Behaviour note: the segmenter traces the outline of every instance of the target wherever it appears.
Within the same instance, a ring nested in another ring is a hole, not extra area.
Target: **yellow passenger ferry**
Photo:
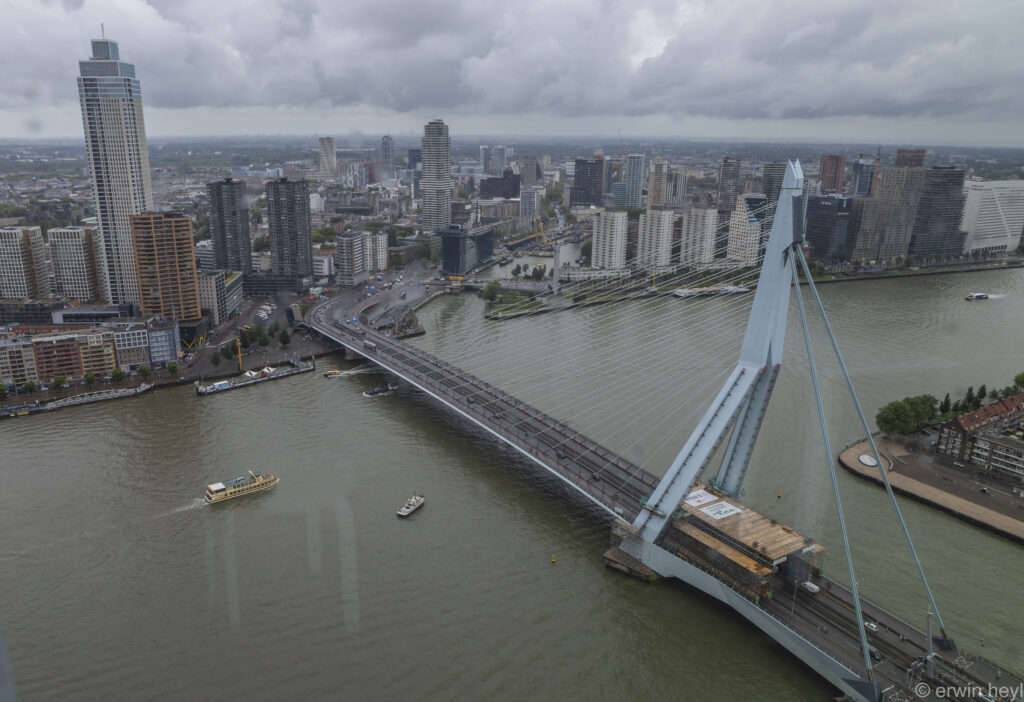
[[[323,375],[328,378],[336,377],[340,377],[342,375],[342,371],[333,369],[325,372]]]
[[[280,478],[271,474],[265,475],[249,471],[248,475],[225,481],[212,484],[207,486],[204,498],[207,503],[215,503],[252,493],[268,489],[277,484]]]

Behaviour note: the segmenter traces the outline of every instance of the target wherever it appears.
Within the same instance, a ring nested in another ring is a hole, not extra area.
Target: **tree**
[[[269,344],[269,337],[264,329],[260,328],[259,333],[258,345],[265,347]]]
[[[216,368],[221,362],[222,358],[219,350],[215,350],[211,357],[211,361]]]
[[[52,384],[54,388],[59,389],[66,384],[66,377],[62,375],[54,376]]]
[[[119,368],[117,368],[112,371],[111,376],[112,380],[116,382],[120,382],[124,379],[125,375],[124,371]]]
[[[498,296],[501,292],[501,284],[497,281],[492,281],[485,286],[482,293],[484,300],[488,302],[492,302],[497,299]]]
[[[37,384],[33,381],[28,381],[23,385],[23,389],[30,394],[34,393],[37,389]]]
[[[907,404],[913,415],[916,428],[929,424],[935,416],[937,411],[938,401],[934,396],[925,394],[922,395],[904,398],[903,402]]]
[[[269,241],[268,236],[261,236],[255,238],[252,243],[252,251],[263,251],[269,249]]]
[[[515,267],[512,269],[511,274],[513,278],[517,278],[522,272],[522,265],[517,263]]]
[[[964,407],[969,409],[973,405],[975,398],[974,390],[973,386],[969,386],[962,403]]]
[[[84,377],[84,381],[87,386],[92,386],[95,382],[95,375],[92,371],[85,373]]]
[[[1014,388],[1018,391],[1024,390],[1024,371],[1014,376],[1013,380],[1013,384]],[[1021,244],[1024,246],[1024,243]]]
[[[272,335],[277,334],[280,328],[279,322],[275,321],[270,326],[269,330],[269,334]]]
[[[4,384],[0,383],[0,401],[4,401],[8,393],[7,386]]]
[[[140,376],[145,381],[151,373],[151,369],[148,365],[144,365],[139,368],[139,372]]]
[[[278,339],[282,346],[286,346],[290,343],[290,338],[286,329],[282,329],[278,335]]]
[[[167,364],[167,370],[170,375],[175,376],[177,375],[179,368],[178,363],[172,361]]]
[[[581,256],[587,258],[588,262],[591,257],[592,253],[593,242],[592,239],[589,239],[583,243],[580,250]]]
[[[881,408],[876,416],[876,425],[887,434],[908,434],[913,432],[916,428],[913,412],[904,400],[900,400],[889,403]]]
[[[988,395],[987,385],[983,384],[978,388],[977,396],[978,400],[984,400]]]
[[[942,414],[948,413],[951,408],[951,401],[949,393],[947,393],[939,406],[939,412]]]
[[[952,411],[959,414],[963,408],[961,400],[958,400],[953,403],[952,407]]]

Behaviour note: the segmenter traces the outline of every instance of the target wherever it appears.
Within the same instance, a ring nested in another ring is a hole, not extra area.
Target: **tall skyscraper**
[[[668,177],[666,160],[662,157],[655,157],[651,162],[648,183],[648,195],[647,206],[648,210],[663,208],[667,205],[667,183]]]
[[[718,183],[718,212],[729,213],[736,209],[737,198],[741,191],[740,172],[740,159],[728,156],[723,158],[720,168]]]
[[[407,158],[408,162],[408,167],[410,170],[414,170],[418,168],[422,169],[422,161],[423,153],[422,149],[408,149],[408,154]]]
[[[48,298],[53,296],[53,291],[46,262],[46,246],[39,226],[31,227],[10,227],[0,228],[0,298],[8,299],[39,298]]]
[[[390,135],[386,135],[381,138],[381,160],[384,164],[386,172],[386,176],[390,178],[394,172],[394,163],[393,140]]]
[[[686,266],[712,263],[715,257],[714,248],[716,244],[717,210],[710,208],[693,207],[682,214],[680,241],[679,264]]]
[[[626,263],[626,249],[628,226],[628,217],[626,212],[604,211],[595,215],[593,225],[592,264],[594,268],[617,269],[625,268]]]
[[[640,208],[643,204],[642,197],[644,182],[645,158],[643,154],[634,153],[627,156],[626,165],[625,181],[626,185],[625,196],[625,207],[630,208]]]
[[[270,270],[275,278],[298,279],[313,275],[313,228],[309,208],[309,183],[303,180],[290,180],[283,178],[267,183],[267,223],[270,240]]]
[[[117,42],[102,39],[92,41],[92,58],[80,62],[80,75],[77,80],[82,112],[87,156],[91,173],[98,220],[103,273],[106,299],[112,304],[139,303],[139,288],[136,274],[130,217],[153,208],[151,180],[139,80],[135,76],[134,65],[120,61]]]
[[[882,260],[896,259],[907,255],[924,180],[924,168],[907,168],[883,167],[879,173],[876,197],[880,201],[877,227],[880,229],[877,257]]]
[[[765,195],[772,212],[774,212],[774,207],[777,202],[781,192],[781,188],[787,165],[786,162],[767,162],[763,164],[762,175],[762,183]]]
[[[332,137],[321,137],[319,140],[319,173],[321,177],[331,179],[336,178],[338,174],[337,168],[336,149],[336,140]]]
[[[737,198],[737,206],[731,215],[728,233],[728,245],[727,250],[728,258],[744,266],[755,266],[759,263],[766,236],[767,208],[767,198],[762,194],[747,194]]]
[[[521,182],[522,189],[530,189],[537,183],[539,171],[536,157],[524,157],[520,170]]]
[[[451,142],[447,125],[440,119],[434,119],[425,126],[422,141],[423,174],[420,186],[422,197],[422,214],[421,221],[424,232],[435,232],[449,226],[451,222],[451,201],[453,184],[451,174]]]
[[[864,197],[873,195],[876,173],[876,158],[865,157],[863,154],[853,161],[852,168],[852,174],[851,195],[855,197]]]
[[[896,167],[904,168],[919,168],[924,166],[925,149],[898,149],[896,155]]]
[[[490,146],[484,145],[479,146],[479,161],[483,174],[491,174],[491,151]]]
[[[925,169],[924,183],[917,211],[908,253],[912,255],[960,255],[963,251],[963,246],[966,234],[960,230],[965,200],[963,188],[965,172],[954,166],[935,166]]]
[[[490,173],[497,175],[500,175],[504,170],[506,166],[506,147],[501,145],[492,146],[491,153],[491,168]]]
[[[140,296],[141,314],[168,317],[187,323],[200,321],[201,315],[191,219],[181,214],[160,212],[134,215],[130,218]]]
[[[103,298],[102,279],[99,271],[100,265],[98,239],[95,229],[82,227],[51,228],[47,233],[55,275],[55,286],[60,295],[85,301],[92,301]]]
[[[686,171],[682,170],[673,170],[668,173],[666,184],[666,206],[678,209],[684,207],[685,203],[687,175]]]
[[[814,258],[830,264],[839,262],[846,259],[851,209],[851,199],[834,194],[829,196],[811,197],[807,210],[806,239],[814,248]]]
[[[601,184],[603,160],[576,159],[573,184],[570,188],[570,206],[581,205],[601,205]]]
[[[1003,253],[1017,249],[1020,244],[1022,230],[1024,226],[1024,180],[985,181],[970,180],[965,183],[965,205],[961,229],[967,232],[964,252],[983,251],[993,253]]]
[[[339,237],[336,244],[335,265],[339,284],[346,286],[359,285],[366,281],[368,274],[368,267],[366,257],[366,233],[359,231],[350,231]]]
[[[675,213],[670,210],[649,210],[640,215],[638,230],[636,265],[649,270],[670,265],[671,261],[672,238]]]
[[[826,194],[842,192],[845,178],[846,155],[842,154],[836,155],[823,155],[820,160],[819,167],[819,178],[821,186],[821,191]]]
[[[206,184],[210,202],[210,231],[213,244],[215,265],[217,269],[251,273],[251,246],[249,226],[249,212],[245,204],[245,182],[227,179]]]
[[[879,245],[881,240],[882,222],[882,201],[876,197],[870,198],[850,198],[850,215],[847,241],[848,259],[854,262],[872,261],[878,258]]]

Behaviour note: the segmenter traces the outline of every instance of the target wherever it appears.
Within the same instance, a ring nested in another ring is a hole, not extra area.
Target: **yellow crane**
[[[535,222],[537,226],[538,232],[538,238],[543,247],[547,247],[549,244],[544,228],[542,220],[539,213],[535,215]]]

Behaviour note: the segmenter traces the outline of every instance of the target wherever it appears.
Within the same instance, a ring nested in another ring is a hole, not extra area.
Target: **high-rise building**
[[[346,232],[337,239],[335,259],[335,270],[337,279],[340,284],[346,286],[360,285],[368,278],[368,269],[366,257],[366,232]]]
[[[381,161],[383,162],[387,177],[391,177],[394,172],[394,157],[393,140],[390,135],[386,135],[381,138]]]
[[[963,251],[966,234],[960,228],[965,203],[964,188],[965,171],[954,166],[934,166],[926,169],[908,253],[915,256],[960,255]]]
[[[626,263],[626,249],[628,226],[628,217],[626,212],[616,211],[603,211],[595,214],[593,224],[592,263],[594,268],[615,269],[625,268]]]
[[[682,214],[680,240],[679,263],[684,266],[694,266],[711,263],[715,260],[716,231],[718,219],[717,209],[709,208],[693,207]]]
[[[645,158],[643,154],[634,153],[627,156],[625,178],[626,187],[625,192],[625,208],[639,208],[643,206],[643,195],[645,168]]]
[[[649,210],[639,216],[637,246],[636,265],[649,270],[670,265],[671,261],[673,227],[675,216],[675,212],[663,209]]]
[[[491,150],[489,145],[481,145],[479,148],[479,162],[482,173],[486,175],[491,172]]]
[[[519,216],[527,222],[532,223],[534,220],[539,208],[540,198],[540,190],[536,187],[529,188],[523,187],[520,193],[520,211]]]
[[[422,141],[423,165],[423,174],[420,186],[422,197],[422,209],[421,224],[425,232],[435,232],[448,226],[451,221],[451,204],[453,183],[451,176],[451,142],[447,125],[440,119],[434,119],[425,126]]]
[[[82,112],[87,156],[91,173],[98,222],[105,293],[108,303],[139,303],[139,289],[134,258],[130,217],[153,208],[151,179],[142,107],[140,83],[135,74],[134,65],[120,61],[117,41],[92,40],[92,58],[80,62],[80,75],[77,80]]]
[[[806,239],[814,248],[814,259],[831,264],[843,261],[847,256],[848,237],[851,209],[851,199],[841,195],[833,194],[825,196],[812,197],[807,207]]]
[[[533,188],[537,183],[540,176],[540,172],[536,157],[524,157],[520,170],[521,188],[526,189]]]
[[[408,154],[407,158],[408,162],[408,167],[410,170],[414,170],[418,168],[422,169],[422,163],[423,149],[408,149]]]
[[[12,299],[35,298],[48,298],[53,296],[53,290],[46,261],[46,246],[39,226],[30,227],[10,227],[0,228],[0,298]]]
[[[319,137],[319,173],[321,177],[331,179],[336,178],[338,174],[336,154],[336,140],[332,137]]]
[[[210,318],[212,325],[218,326],[227,320],[230,314],[240,307],[243,297],[243,286],[242,275],[236,271],[213,270],[215,271],[198,271],[197,280],[201,310]]]
[[[502,173],[506,167],[506,159],[507,151],[505,146],[500,145],[492,146],[491,153],[491,168],[490,173],[497,175]]]
[[[847,258],[854,262],[867,262],[877,259],[881,237],[883,221],[881,215],[883,210],[881,200],[876,197],[871,198],[850,198],[850,213],[847,240]]]
[[[1024,226],[1024,180],[984,181],[970,179],[965,184],[965,204],[961,227],[967,234],[964,249],[965,253],[980,251],[994,253],[1003,253],[1017,249],[1020,244],[1022,230]]]
[[[762,175],[762,183],[767,201],[773,212],[781,192],[783,179],[785,175],[787,164],[786,162],[767,162],[763,164]]]
[[[740,170],[740,159],[728,156],[723,158],[720,168],[718,183],[718,212],[730,213],[736,209],[738,195],[741,191]]]
[[[667,207],[678,209],[685,206],[687,174],[684,170],[673,170],[668,173],[666,185],[666,199],[665,203]]]
[[[521,176],[513,172],[512,169],[507,168],[500,177],[494,177],[484,178],[480,180],[479,199],[510,199],[519,197],[521,188]]]
[[[898,149],[896,155],[896,167],[903,168],[919,168],[924,166],[925,149]]]
[[[601,185],[603,160],[575,159],[575,172],[573,184],[570,188],[570,207],[578,205],[601,205]]]
[[[737,206],[731,215],[729,225],[727,254],[728,258],[743,266],[755,266],[759,264],[767,233],[768,209],[766,196],[762,194],[747,194],[737,198]]]
[[[647,206],[648,210],[662,208],[666,207],[667,201],[667,185],[668,177],[666,160],[662,157],[655,157],[651,162],[648,183],[648,193]]]
[[[283,279],[297,279],[313,276],[312,230],[308,182],[302,181],[293,181],[283,178],[266,184],[266,193],[269,241],[273,277]]]
[[[878,259],[887,260],[903,257],[907,255],[924,180],[924,168],[907,168],[885,167],[880,169],[876,193],[880,206],[878,224],[880,235],[877,255]]]
[[[832,155],[823,155],[820,160],[819,167],[819,176],[821,192],[826,194],[842,192],[845,178],[846,155],[842,154],[834,154]]]
[[[104,295],[101,284],[98,238],[94,229],[83,227],[51,228],[47,233],[54,270],[56,290],[60,295],[85,301],[100,300]]]
[[[199,295],[193,243],[191,218],[180,214],[165,212],[134,214],[130,219],[140,296],[141,315],[174,318],[186,323],[196,322],[201,319]]]
[[[230,270],[251,273],[251,245],[249,225],[249,212],[245,204],[245,182],[227,178],[207,184],[210,206],[209,224],[213,248],[215,267],[221,270]]]
[[[368,272],[379,272],[387,270],[388,266],[388,236],[385,232],[372,233],[368,231],[365,238],[364,255],[366,263],[366,268]]]
[[[851,195],[855,197],[866,197],[874,194],[873,190],[876,173],[876,159],[867,157],[862,154],[852,162],[852,172]]]
[[[441,270],[444,274],[456,276],[463,276],[475,267],[493,257],[494,249],[494,234],[492,228],[484,228],[474,231],[467,230],[458,226],[451,226],[438,232],[441,239]]]

